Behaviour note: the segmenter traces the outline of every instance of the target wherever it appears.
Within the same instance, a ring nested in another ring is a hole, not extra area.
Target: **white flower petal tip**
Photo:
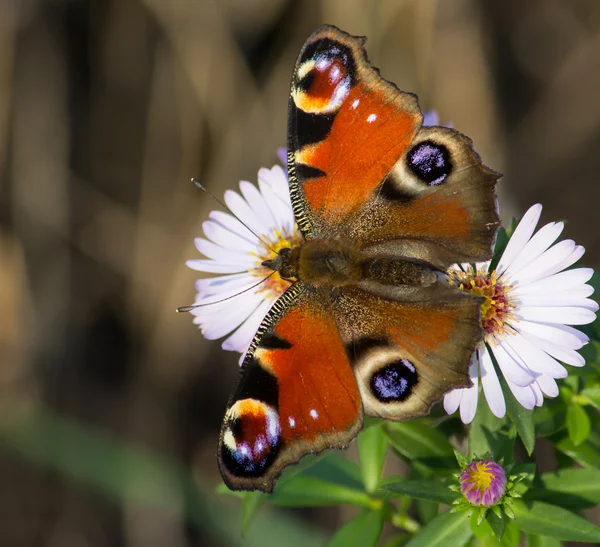
[[[261,322],[276,299],[289,287],[290,283],[262,266],[264,261],[274,258],[278,250],[284,247],[293,247],[301,243],[302,237],[296,225],[290,199],[286,173],[278,164],[270,169],[260,168],[258,175],[258,187],[249,181],[241,181],[239,185],[240,191],[227,190],[223,198],[230,212],[212,211],[202,226],[205,237],[194,238],[196,249],[207,258],[188,260],[185,264],[193,270],[224,275],[196,280],[197,293],[195,303],[200,306],[192,310],[193,322],[198,325],[207,339],[227,337],[222,344],[224,350],[241,352],[240,365]]]
[[[438,113],[434,110],[430,110],[423,114],[423,126],[438,126],[440,121]]]
[[[537,204],[528,209],[508,242],[495,270],[489,271],[489,263],[453,265],[447,270],[447,278],[451,285],[485,299],[481,307],[482,324],[485,334],[484,339],[474,354],[477,371],[488,406],[495,416],[502,417],[506,414],[506,404],[497,374],[501,373],[519,404],[528,409],[543,405],[544,397],[557,397],[559,388],[555,380],[567,377],[569,371],[563,364],[578,367],[585,366],[585,359],[577,352],[590,340],[587,336],[572,326],[584,325],[593,322],[599,309],[599,303],[590,297],[594,291],[587,283],[594,274],[591,268],[571,268],[586,252],[583,247],[568,239],[556,242],[565,227],[562,222],[550,223],[540,228],[534,235],[543,207]],[[473,394],[466,390],[457,390],[447,394],[444,400],[444,407],[449,414],[460,408],[462,422],[469,423],[473,418]]]

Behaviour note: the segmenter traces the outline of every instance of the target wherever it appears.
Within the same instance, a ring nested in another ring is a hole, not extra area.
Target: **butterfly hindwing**
[[[347,222],[350,227],[344,236],[360,242],[368,255],[384,254],[419,259],[444,270],[453,263],[485,261],[491,257],[491,250],[499,224],[494,187],[500,175],[484,166],[472,147],[470,139],[452,129],[440,127],[422,127],[408,149],[398,160],[379,188]]]
[[[245,359],[237,387],[229,403],[221,433],[219,452],[219,466],[224,480],[231,489],[272,491],[275,480],[286,465],[298,461],[302,456],[329,448],[346,446],[362,427],[362,406],[358,387],[331,311],[322,306],[314,292],[297,283],[290,288],[276,303],[263,322]]]
[[[428,286],[379,287],[376,291],[355,287],[341,288],[333,306],[341,334],[354,370],[363,402],[365,414],[400,421],[424,415],[450,389],[471,386],[468,372],[470,356],[482,336],[479,321],[479,299],[453,289],[442,283],[437,282]]]

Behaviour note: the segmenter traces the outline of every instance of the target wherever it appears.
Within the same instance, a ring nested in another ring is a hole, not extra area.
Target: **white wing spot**
[[[331,70],[330,75],[330,80],[333,82],[331,83],[336,82],[340,79],[341,75],[341,71],[339,67],[336,66]]]
[[[367,122],[370,123],[374,122],[377,118],[377,115],[373,113],[367,117]]]
[[[317,419],[318,417],[318,413],[315,409],[311,409],[310,411],[310,415],[313,419]]]
[[[288,419],[289,424],[291,428],[295,427],[296,422],[295,421],[295,420],[291,415]]]
[[[359,99],[355,99],[352,104],[351,107],[352,109],[356,109],[359,104]]]
[[[323,71],[327,69],[330,65],[332,61],[326,58],[321,58],[316,62],[315,66],[319,71]]]

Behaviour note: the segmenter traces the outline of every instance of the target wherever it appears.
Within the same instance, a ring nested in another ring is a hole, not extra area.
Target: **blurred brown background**
[[[423,110],[437,109],[442,119],[472,137],[485,163],[505,174],[500,184],[502,215],[506,219],[538,201],[545,205],[543,220],[569,219],[565,234],[588,248],[584,263],[600,267],[600,240],[596,223],[600,161],[600,3],[596,0],[537,0],[531,1],[417,0],[0,0],[0,546],[114,546],[271,545],[261,534],[261,525],[280,531],[288,545],[316,544],[346,517],[334,509],[297,512],[266,511],[246,539],[239,536],[239,505],[213,493],[219,481],[215,455],[219,423],[238,371],[236,355],[221,351],[219,342],[205,342],[187,315],[175,315],[175,307],[193,302],[195,273],[183,266],[185,259],[197,257],[192,241],[214,204],[189,184],[192,175],[218,196],[242,179],[255,180],[258,167],[274,165],[276,147],[285,144],[287,89],[295,57],[307,36],[325,21],[368,38],[370,60],[403,89],[418,93]],[[192,472],[201,488],[194,491]]]

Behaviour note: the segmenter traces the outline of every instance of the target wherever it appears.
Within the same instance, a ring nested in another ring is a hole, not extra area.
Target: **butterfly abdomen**
[[[364,259],[361,263],[362,280],[373,281],[385,285],[399,286],[400,285],[412,285],[427,286],[436,282],[437,278],[436,273],[431,269],[423,264],[417,262],[394,258],[380,257],[382,258],[370,258]]]
[[[413,285],[427,286],[435,282],[437,278],[435,273],[427,266],[418,262],[389,257],[365,257],[357,246],[339,241],[312,240],[295,249],[289,254],[292,265],[285,265],[284,269],[294,271],[294,277],[309,285],[318,286],[326,285],[333,286],[341,286],[354,285],[364,281],[371,281],[384,285]]]

